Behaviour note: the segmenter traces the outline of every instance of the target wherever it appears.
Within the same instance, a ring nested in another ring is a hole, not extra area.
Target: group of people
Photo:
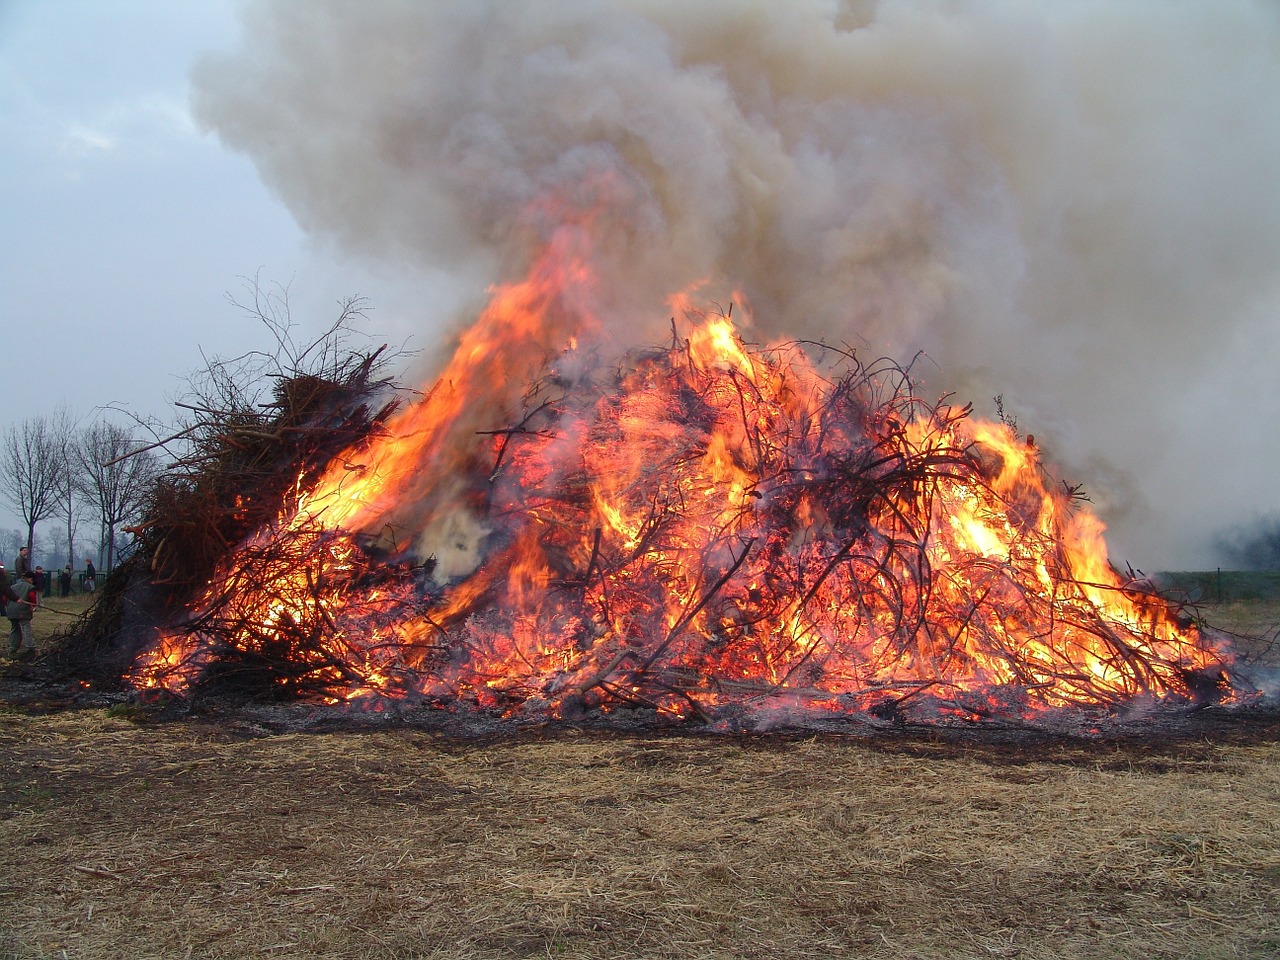
[[[42,592],[49,597],[53,583],[40,566],[31,567],[28,547],[22,546],[14,562],[13,581],[0,561],[0,602],[11,625],[9,636],[9,659],[24,660],[34,658],[36,650],[32,629],[32,620]],[[68,596],[71,590],[72,567],[69,562],[59,576],[59,588],[61,596]],[[86,558],[85,589],[91,592],[95,587],[96,572],[92,560]]]

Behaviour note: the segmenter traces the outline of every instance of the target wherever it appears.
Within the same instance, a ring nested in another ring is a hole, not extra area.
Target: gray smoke
[[[606,314],[640,336],[662,329],[667,295],[701,282],[708,300],[744,299],[756,318],[752,337],[804,336],[860,345],[864,354],[929,355],[927,390],[955,392],[989,414],[996,393],[1070,480],[1084,482],[1106,522],[1114,559],[1156,569],[1211,565],[1214,530],[1276,507],[1280,401],[1274,377],[1280,334],[1280,11],[1271,0],[1062,0],[1038,5],[1002,0],[698,0],[421,1],[271,0],[247,8],[242,48],[196,69],[196,114],[231,147],[249,155],[304,228],[352,253],[411,270],[445,270],[460,278],[459,317],[485,283],[519,274],[537,239],[558,222],[591,214]],[[419,339],[443,338],[453,317],[424,317]]]

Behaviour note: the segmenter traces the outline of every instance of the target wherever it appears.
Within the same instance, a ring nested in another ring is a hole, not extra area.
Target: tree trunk
[[[67,555],[67,562],[71,563],[74,568],[75,563],[74,536],[73,509],[73,494],[71,490],[71,484],[68,482],[67,489],[67,502],[66,500],[67,513],[66,519],[67,523],[67,542],[68,546]]]

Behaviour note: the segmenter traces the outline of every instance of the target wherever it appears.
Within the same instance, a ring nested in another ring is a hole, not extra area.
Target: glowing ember
[[[1099,522],[1047,479],[1035,448],[1003,426],[972,420],[966,408],[923,403],[900,368],[809,345],[747,349],[726,317],[691,323],[664,347],[599,364],[581,347],[597,329],[578,295],[591,278],[564,250],[552,249],[523,283],[498,290],[432,391],[368,444],[349,450],[228,557],[182,622],[164,632],[135,665],[134,683],[179,692],[240,671],[287,695],[343,700],[405,698],[513,717],[566,717],[638,705],[672,718],[749,723],[786,711],[932,719],[1033,718],[1065,708],[1115,708],[1140,699],[1188,703],[1229,696],[1228,653],[1154,597],[1127,588],[1107,563]]]

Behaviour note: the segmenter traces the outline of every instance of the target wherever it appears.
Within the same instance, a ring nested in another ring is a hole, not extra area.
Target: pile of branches
[[[206,586],[217,567],[249,533],[270,522],[340,454],[376,435],[401,402],[383,371],[389,359],[387,346],[359,351],[348,346],[352,322],[363,315],[358,299],[345,302],[340,318],[316,340],[296,345],[286,303],[254,286],[253,312],[277,340],[275,352],[252,352],[230,360],[215,359],[191,380],[191,397],[177,403],[181,421],[147,449],[164,448],[173,458],[145,497],[141,521],[127,529],[136,539],[131,553],[103,582],[88,614],[46,660],[50,668],[106,685],[120,680],[153,626],[173,620]]]
[[[1086,598],[1086,588],[1123,592],[1137,605],[1174,613],[1165,601],[1127,585],[1077,583],[1061,543],[1037,529],[1041,501],[1034,490],[1000,496],[990,484],[1002,467],[959,429],[971,407],[925,401],[916,394],[910,368],[883,357],[867,365],[851,351],[800,342],[754,355],[770,386],[738,374],[695,369],[674,338],[670,347],[624,364],[588,415],[570,396],[545,401],[546,383],[532,390],[529,416],[502,432],[487,502],[488,514],[536,527],[544,556],[558,561],[539,619],[589,623],[591,654],[567,670],[556,664],[553,686],[537,670],[471,678],[466,688],[500,692],[486,706],[519,712],[522,704],[557,700],[562,713],[623,705],[709,720],[725,717],[726,701],[747,707],[779,692],[816,702],[835,699],[829,690],[845,686],[840,712],[898,717],[929,701],[973,718],[996,711],[1024,714],[1037,689],[1054,685],[1061,696],[1082,704],[1116,705],[1139,695],[1216,702],[1226,693],[1220,674],[1185,673],[1145,651],[1149,635],[1107,617]],[[643,520],[631,543],[590,530],[592,473],[558,472],[551,488],[527,482],[519,464],[560,443],[562,420],[586,421],[584,450],[605,453],[644,444],[644,469],[618,488],[616,509]],[[950,480],[965,484],[1002,506],[1016,532],[1007,558],[954,554],[945,567],[935,566],[931,548],[940,492]],[[749,486],[738,513],[701,526],[700,482],[688,471],[727,424],[743,439],[733,456]],[[513,635],[512,605],[475,590],[472,602],[452,607],[441,624],[455,662],[463,650],[477,663],[502,661],[486,644]],[[830,377],[809,417],[777,416],[775,402],[792,393],[787,353],[828,354]],[[968,694],[953,679],[968,676],[975,647],[1010,665],[1014,679],[995,697]],[[1084,645],[1100,649],[1108,666],[1130,678],[1124,689],[1101,687],[1076,658]],[[639,437],[621,425],[637,419],[633,403],[653,384],[668,401]],[[1004,635],[1009,616],[1021,618],[1028,638],[1047,638],[1033,669]],[[742,665],[781,665],[780,675],[742,678]],[[1059,586],[1047,594],[1032,571],[1042,560]],[[1084,497],[1078,487],[1063,486],[1063,506]],[[907,423],[924,424],[923,440],[907,440]],[[685,595],[673,623],[664,599]],[[501,542],[485,564],[502,570]],[[571,559],[592,543],[585,567]],[[804,623],[798,631],[776,631],[782,623]],[[690,528],[712,531],[706,539],[688,536]],[[1056,639],[1060,628],[1085,641]],[[972,584],[971,590],[943,589],[957,582]],[[514,482],[494,484],[507,471]]]
[[[398,399],[376,400],[386,383],[373,377],[382,351],[350,357],[328,376],[300,373],[278,379],[270,402],[256,408],[189,406],[198,422],[189,453],[177,460],[152,491],[144,521],[132,529],[139,541],[138,558],[146,560],[151,584],[175,599],[184,599],[204,584],[215,568],[246,536],[291,507],[296,490],[309,488],[339,453],[364,441],[382,425],[398,405]]]
[[[845,712],[895,717],[926,701],[955,701],[968,716],[996,705],[969,698],[945,680],[953,669],[962,674],[975,644],[1017,665],[1018,651],[1005,649],[996,602],[1025,614],[1029,633],[1056,631],[1055,623],[1095,638],[1133,683],[1102,697],[1114,703],[1145,693],[1217,700],[1219,677],[1207,676],[1201,690],[1140,650],[1144,639],[1093,610],[1053,542],[1036,542],[1036,504],[1005,503],[1024,540],[1015,550],[1047,559],[1061,583],[1055,596],[1041,596],[1026,568],[977,556],[960,560],[964,570],[934,570],[929,549],[934,501],[946,477],[983,487],[998,468],[954,429],[970,408],[924,402],[912,392],[910,370],[886,359],[868,365],[842,351],[809,419],[769,415],[774,396],[791,392],[784,356],[767,361],[777,380],[767,390],[737,373],[696,369],[675,336],[670,347],[629,356],[600,382],[548,374],[533,384],[514,423],[478,434],[462,496],[490,529],[479,568],[462,583],[437,585],[394,551],[385,557],[357,539],[346,539],[340,566],[330,549],[342,532],[272,523],[290,497],[278,487],[251,542],[242,544],[180,629],[197,638],[204,668],[186,671],[206,693],[340,699],[361,688],[396,696],[430,691],[456,705],[515,716],[553,708],[564,716],[628,706],[713,721],[729,700],[744,705],[780,690],[830,701],[833,676],[845,676],[857,691],[840,699]],[[734,457],[752,484],[736,518],[720,516],[704,537],[715,504],[699,500],[696,465],[728,415],[745,441]],[[618,507],[643,520],[631,541],[601,529],[592,492],[612,452],[644,444],[643,469],[617,488]],[[1010,686],[1008,709],[1017,714],[1050,672],[1067,696],[1094,703],[1100,694],[1064,644]],[[506,578],[531,530],[550,569],[535,610],[510,593]],[[788,665],[781,680],[743,679],[734,666],[750,661]],[[888,613],[895,642],[867,644],[868,624]],[[627,407],[653,385],[660,399],[646,419]],[[410,619],[429,626],[413,643],[387,640]],[[794,538],[810,528],[817,508],[824,532],[797,551]],[[942,579],[961,575],[975,586],[972,594],[941,589]],[[907,442],[904,424],[928,424],[925,443]],[[794,621],[809,625],[784,637],[769,625]],[[668,600],[683,595],[683,612],[669,620]],[[858,687],[854,672],[888,678]],[[898,668],[907,663],[930,665],[933,675]],[[537,640],[518,648],[530,625]]]

